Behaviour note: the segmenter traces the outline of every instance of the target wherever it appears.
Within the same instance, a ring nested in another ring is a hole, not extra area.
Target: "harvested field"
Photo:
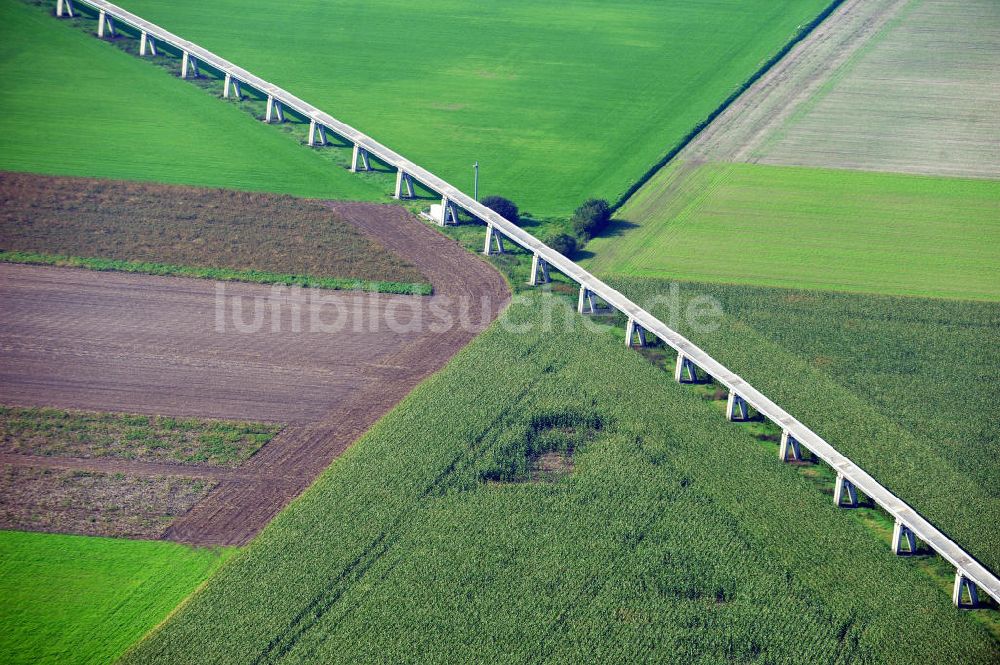
[[[990,0],[850,0],[735,104],[687,149],[686,158],[916,173],[931,175],[1000,178],[1000,27],[1000,5]]]
[[[216,491],[169,528],[168,538],[202,544],[244,543],[370,425],[493,320],[510,295],[503,278],[486,263],[419,222],[401,207],[333,202],[329,212],[374,235],[388,248],[401,254],[435,285],[434,297],[335,292],[305,293],[245,284],[224,284],[222,327],[218,327],[215,285],[207,281],[13,265],[0,265],[0,349],[0,402],[13,405],[120,411],[171,416],[240,419],[291,424],[240,468],[222,477]],[[116,470],[125,474],[142,467],[140,462],[123,462]],[[445,328],[430,325],[444,314],[456,324]],[[193,467],[182,467],[181,475],[191,475]]]
[[[281,195],[106,180],[0,173],[0,249],[6,250],[239,271],[398,284],[398,291],[409,293],[407,285],[428,281],[413,265],[318,202]]]
[[[201,479],[172,476],[149,476],[118,473],[112,474],[82,470],[4,465],[0,481],[0,529],[9,529],[137,538],[158,538],[169,523],[207,496],[214,487],[214,483]]]
[[[135,414],[103,413],[0,406],[0,453],[30,455],[93,458],[107,457],[132,460],[235,467],[253,455],[281,429],[280,425],[272,424],[173,418]]]

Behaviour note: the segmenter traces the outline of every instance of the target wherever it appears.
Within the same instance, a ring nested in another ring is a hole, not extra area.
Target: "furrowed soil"
[[[283,431],[237,470],[219,470],[216,490],[168,528],[164,538],[197,544],[241,544],[247,541],[359,435],[491,322],[510,298],[506,282],[491,266],[419,222],[401,207],[339,202],[328,204],[325,209],[404,257],[435,286],[433,297],[335,292],[310,293],[323,300],[310,302],[304,292],[245,284],[225,284],[219,314],[216,287],[211,281],[93,272],[62,268],[0,265],[0,402],[10,404],[289,423]],[[162,465],[113,460],[116,473],[160,472]],[[436,315],[457,322],[443,330],[430,326]],[[316,322],[330,326],[342,325],[338,332],[318,331]],[[300,312],[301,332],[295,330],[296,312]],[[16,455],[5,455],[4,463],[16,463]],[[197,476],[188,465],[180,475]]]

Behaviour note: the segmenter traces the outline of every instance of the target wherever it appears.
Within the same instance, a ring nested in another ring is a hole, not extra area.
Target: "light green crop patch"
[[[51,14],[55,2],[44,2],[44,8],[29,6],[21,0],[0,0],[0,71],[6,84],[0,94],[0,170],[213,186],[254,191],[271,191],[309,197],[360,200],[387,200],[390,192],[338,166],[283,134],[187,82],[172,77],[163,70],[86,35]]]
[[[0,624],[0,660],[6,663],[107,663],[115,661],[128,646],[167,617],[170,612],[233,553],[236,549],[197,549],[173,543],[5,531],[0,531]]]
[[[996,280],[996,266],[1000,265],[1000,181],[991,181],[743,164],[694,164],[681,162],[664,169],[619,211],[618,216],[630,224],[587,245],[596,254],[587,266],[598,273],[816,289],[979,300],[1000,300],[1000,280]]]

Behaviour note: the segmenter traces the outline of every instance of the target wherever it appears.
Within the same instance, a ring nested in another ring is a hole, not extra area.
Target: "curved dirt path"
[[[490,264],[417,220],[400,206],[331,202],[325,205],[416,265],[436,288],[432,297],[322,291],[327,304],[300,302],[302,331],[292,331],[286,301],[279,333],[271,329],[272,318],[265,318],[262,330],[249,334],[236,332],[228,313],[223,334],[218,331],[215,286],[211,281],[17,265],[0,265],[0,402],[12,404],[285,422],[288,426],[241,467],[226,470],[125,461],[3,455],[3,464],[211,478],[220,483],[212,493],[168,528],[162,538],[201,545],[242,545],[253,537],[341,453],[426,377],[436,371],[496,317],[511,297],[505,280]],[[310,327],[312,309],[326,307],[345,311],[348,324],[338,332],[318,332]],[[248,306],[252,299],[271,297],[270,286],[226,284],[227,308],[236,295]],[[418,312],[421,325],[399,328],[390,322],[409,323]],[[469,325],[440,326],[442,315]]]

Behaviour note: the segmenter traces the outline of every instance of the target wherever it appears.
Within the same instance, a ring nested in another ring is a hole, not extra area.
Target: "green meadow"
[[[752,0],[736,3],[694,3],[681,0],[641,0],[611,4],[594,0],[561,3],[436,0],[418,5],[398,0],[384,2],[297,0],[275,4],[221,0],[211,3],[209,16],[202,1],[123,0],[123,6],[279,85],[372,136],[463,189],[471,190],[473,161],[481,164],[481,193],[509,195],[531,213],[541,216],[566,215],[590,195],[616,200],[796,34],[826,8],[830,0]],[[275,181],[288,176],[279,170]]]
[[[606,236],[595,239],[586,247],[593,257],[584,263],[599,274],[693,280],[800,288],[993,301],[1000,300],[1000,280],[996,280],[996,266],[1000,264],[1000,181],[972,180],[822,169],[734,164],[676,162],[662,170],[617,212],[618,222]]]
[[[215,186],[256,191],[272,191],[302,196],[362,200],[385,200],[389,191],[334,165],[318,151],[310,151],[286,135],[197,88],[86,34],[52,17],[53,1],[36,8],[20,0],[0,0],[0,73],[6,83],[0,91],[0,170]]]
[[[34,663],[107,663],[115,661],[129,645],[166,618],[173,609],[219,567],[234,550],[195,549],[173,543],[6,531],[0,531],[0,625],[0,660],[7,664]]]

